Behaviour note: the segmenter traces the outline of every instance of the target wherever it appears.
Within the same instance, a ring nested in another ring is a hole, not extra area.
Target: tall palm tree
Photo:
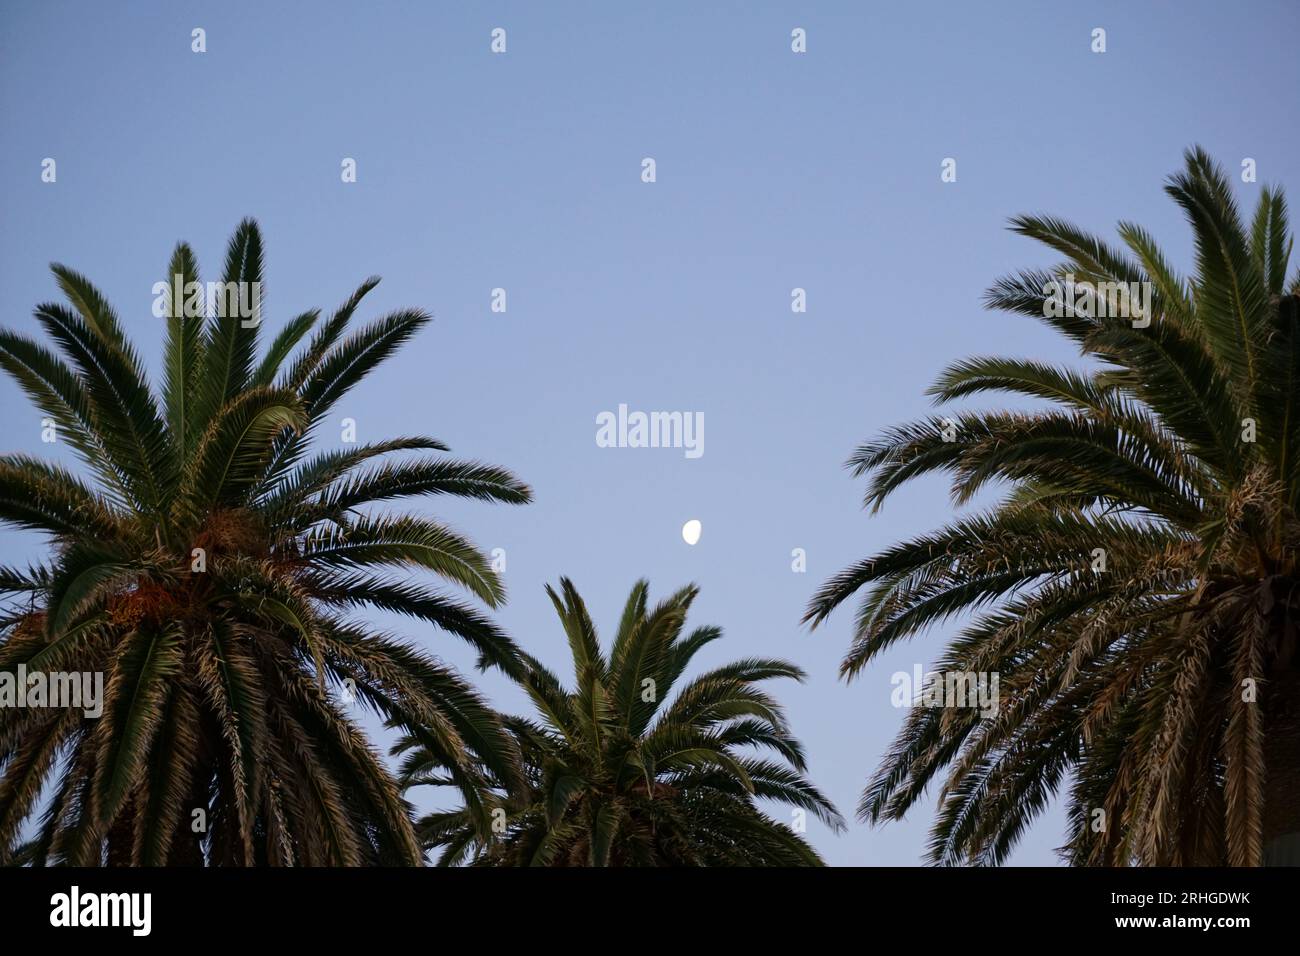
[[[369,503],[438,493],[518,504],[529,500],[529,489],[501,468],[437,456],[446,446],[428,437],[399,438],[308,455],[310,439],[349,390],[430,320],[422,311],[402,310],[350,332],[352,315],[378,280],[370,278],[325,322],[316,309],[291,319],[257,359],[260,316],[223,309],[205,318],[187,294],[167,297],[163,393],[155,396],[112,308],[84,276],[57,264],[52,270],[70,305],[41,304],[34,314],[55,350],[14,332],[0,330],[0,361],[77,453],[89,477],[23,454],[0,457],[0,521],[49,535],[50,559],[28,570],[0,569],[0,592],[9,595],[0,633],[0,673],[95,672],[105,676],[101,717],[73,708],[0,708],[0,862],[99,864],[299,864],[416,863],[422,858],[407,803],[349,708],[354,699],[468,767],[489,766],[509,780],[518,774],[518,753],[496,717],[464,680],[411,645],[347,618],[350,608],[379,608],[430,622],[473,644],[490,665],[514,660],[512,643],[478,610],[393,569],[426,570],[495,607],[505,595],[485,556],[468,540],[429,517],[375,513]],[[244,220],[229,243],[223,280],[255,303],[264,250],[256,223]],[[183,293],[200,280],[191,248],[180,243],[171,259],[167,280]]]
[[[806,615],[815,626],[851,595],[865,589],[842,673],[850,678],[888,647],[964,611],[978,612],[947,647],[935,671],[1000,674],[1000,707],[990,720],[969,708],[915,707],[865,792],[859,811],[868,820],[900,819],[938,774],[946,772],[929,850],[932,861],[998,863],[1057,791],[1067,787],[1070,833],[1063,855],[1074,864],[1254,865],[1295,856],[1300,827],[1300,680],[1295,652],[1300,606],[1300,520],[1300,280],[1286,277],[1291,243],[1283,194],[1263,188],[1250,226],[1243,224],[1226,175],[1198,148],[1165,187],[1191,223],[1195,246],[1194,274],[1181,278],[1142,227],[1120,223],[1120,249],[1052,217],[1019,216],[1011,227],[1065,256],[1057,268],[1016,273],[992,286],[988,305],[1041,320],[1072,341],[1090,362],[1078,371],[1019,358],[974,358],[948,367],[930,391],[941,403],[992,390],[1052,403],[1036,410],[951,413],[895,427],[856,451],[849,463],[857,475],[871,475],[865,502],[875,510],[899,486],[929,472],[947,472],[958,506],[995,483],[1007,493],[991,508],[881,551],[827,581]]]
[[[506,719],[523,755],[527,787],[517,793],[489,767],[482,768],[483,787],[459,787],[464,792],[489,794],[484,805],[432,813],[419,820],[420,835],[430,849],[442,847],[440,864],[587,866],[626,865],[821,865],[820,858],[799,831],[763,813],[755,798],[790,805],[801,822],[809,812],[838,832],[844,825],[836,809],[806,778],[803,748],[790,732],[781,707],[759,684],[773,678],[803,679],[801,670],[780,660],[742,659],[699,675],[669,696],[697,652],[723,634],[716,626],[684,632],[686,615],[699,589],[688,585],[652,609],[647,607],[648,583],[639,581],[632,590],[608,655],[603,651],[584,602],[569,579],[561,579],[561,594],[547,587],[566,634],[574,666],[574,690],[565,690],[559,677],[527,654],[512,675],[536,708],[540,720]],[[394,747],[404,754],[401,779],[407,786],[455,784],[442,756],[412,737]],[[771,750],[773,760],[748,752],[752,747]]]

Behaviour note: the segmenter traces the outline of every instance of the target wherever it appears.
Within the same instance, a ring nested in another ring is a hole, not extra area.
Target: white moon
[[[682,538],[687,544],[692,546],[696,544],[700,539],[702,531],[702,525],[700,521],[696,519],[690,519],[682,526]]]

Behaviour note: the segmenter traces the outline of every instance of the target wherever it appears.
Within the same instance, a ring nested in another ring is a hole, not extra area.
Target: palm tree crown
[[[51,559],[28,570],[0,569],[0,592],[9,595],[0,633],[0,671],[103,673],[106,699],[99,720],[74,709],[0,708],[0,861],[107,863],[316,864],[420,861],[408,804],[348,709],[353,698],[466,767],[488,766],[508,780],[518,774],[516,747],[495,716],[462,679],[412,646],[347,618],[349,608],[397,611],[434,624],[474,644],[488,664],[512,663],[514,646],[485,616],[419,581],[389,576],[395,567],[433,572],[495,607],[505,594],[486,557],[465,538],[429,517],[369,512],[369,503],[438,493],[513,503],[529,501],[529,489],[502,469],[431,454],[448,450],[434,439],[410,436],[307,455],[312,434],[350,389],[430,320],[422,311],[400,311],[350,331],[351,317],[378,280],[370,278],[325,322],[314,309],[289,321],[258,359],[258,316],[195,315],[181,296],[168,296],[162,396],[155,396],[112,308],[86,278],[57,264],[52,270],[69,303],[39,305],[35,317],[57,351],[11,331],[0,331],[0,361],[78,454],[92,479],[26,455],[0,457],[0,521],[49,535]],[[263,246],[257,225],[246,219],[230,241],[223,278],[229,289],[261,282]],[[193,253],[182,243],[171,258],[167,285],[186,290],[199,281]]]
[[[1122,222],[1119,249],[1055,218],[1019,216],[1012,227],[1065,257],[1060,267],[1005,277],[987,293],[990,306],[1040,319],[1073,342],[1091,364],[1078,371],[1017,358],[973,358],[947,368],[931,391],[942,403],[992,390],[1052,403],[1039,410],[952,413],[892,428],[850,458],[856,475],[871,475],[866,504],[876,509],[897,488],[919,475],[947,472],[957,505],[998,483],[1008,492],[997,506],[874,554],[829,580],[811,603],[807,619],[819,624],[844,600],[865,589],[843,674],[853,676],[881,651],[959,612],[980,612],[948,645],[935,670],[1000,674],[1000,708],[989,720],[972,710],[915,707],[865,793],[860,810],[870,820],[899,819],[946,767],[930,852],[934,862],[1000,862],[1056,791],[1068,785],[1070,830],[1065,856],[1075,864],[1258,864],[1300,835],[1300,687],[1295,650],[1300,604],[1300,521],[1300,279],[1286,279],[1291,240],[1282,192],[1263,188],[1251,224],[1242,223],[1226,176],[1197,148],[1166,189],[1187,215],[1195,240],[1194,273],[1178,276],[1144,229]]]
[[[701,674],[671,694],[697,651],[722,635],[716,626],[685,631],[685,618],[698,588],[687,586],[652,609],[647,606],[648,585],[643,580],[633,588],[608,655],[603,649],[581,596],[566,578],[559,593],[547,588],[567,635],[574,666],[574,688],[566,690],[557,676],[526,654],[512,675],[536,707],[539,721],[511,717],[507,722],[523,756],[526,786],[518,793],[484,767],[484,787],[461,787],[462,792],[490,794],[482,805],[429,814],[420,821],[420,834],[430,848],[443,848],[439,862],[449,865],[467,861],[493,865],[819,865],[821,859],[799,834],[801,821],[809,812],[837,831],[844,825],[831,803],[803,776],[805,761],[801,745],[791,734],[779,704],[757,685],[771,678],[803,678],[801,670],[780,660],[744,659]],[[395,748],[405,755],[401,777],[408,786],[456,783],[441,755],[409,737]],[[791,827],[762,813],[755,797],[795,807]],[[753,748],[770,749],[776,760],[745,752]]]

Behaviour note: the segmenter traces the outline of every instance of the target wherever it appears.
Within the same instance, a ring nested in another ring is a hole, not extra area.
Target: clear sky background
[[[890,705],[890,674],[932,661],[954,624],[894,650],[850,686],[836,678],[853,622],[849,608],[811,635],[798,622],[811,591],[850,561],[951,516],[942,483],[916,484],[871,518],[842,463],[856,444],[888,425],[929,411],[923,389],[950,360],[990,352],[1069,360],[1069,350],[1032,321],[982,312],[980,294],[999,275],[1056,258],[1004,229],[1011,214],[1049,211],[1111,236],[1119,218],[1146,224],[1183,269],[1191,268],[1188,232],[1161,186],[1189,144],[1201,143],[1228,168],[1248,205],[1261,187],[1238,181],[1243,157],[1297,198],[1300,5],[1293,1],[1226,3],[506,3],[2,2],[0,17],[0,323],[34,333],[33,305],[58,297],[46,264],[59,260],[89,275],[106,293],[155,370],[164,330],[149,308],[176,240],[195,246],[206,279],[217,279],[226,241],[241,216],[258,218],[267,244],[264,342],[288,317],[312,306],[333,309],[370,273],[384,276],[362,318],[407,305],[431,310],[437,321],[334,412],[357,421],[360,441],[424,432],[449,443],[455,453],[508,466],[535,488],[536,504],[521,508],[433,500],[428,507],[488,548],[505,548],[510,601],[498,617],[520,644],[558,668],[568,652],[542,585],[572,576],[609,638],[629,587],[644,575],[659,596],[691,580],[702,586],[692,623],[722,625],[727,635],[698,658],[708,667],[749,654],[789,657],[810,672],[807,684],[777,689],[811,755],[811,775],[851,817],[863,785],[905,714]],[[679,450],[597,448],[594,417],[618,407],[704,412],[705,455],[688,461]],[[922,859],[930,806],[902,823],[833,835],[812,821],[810,837],[833,865],[913,865]],[[44,454],[38,414],[7,378],[0,383],[0,451]],[[1064,826],[1053,809],[1025,837],[1012,862],[1054,865]],[[424,625],[385,621],[468,671],[474,658],[459,642]],[[4,531],[0,563],[37,556],[38,540]],[[475,678],[503,708],[524,707],[498,676]],[[808,313],[791,314],[791,288],[807,289]],[[508,53],[489,52],[492,28],[507,29]],[[790,52],[792,28],[807,29],[807,54]],[[489,311],[492,288],[507,289],[508,312]],[[693,548],[679,532],[694,517],[704,530]],[[1092,28],[1107,30],[1107,53],[1090,52]],[[341,183],[342,158],[357,160],[358,182]],[[807,574],[791,572],[791,549],[807,550]],[[57,160],[57,184],[40,182],[43,158]],[[957,182],[939,181],[944,157],[957,159]],[[641,182],[642,158],[657,160],[657,183]],[[207,53],[191,52],[192,28],[206,29]]]

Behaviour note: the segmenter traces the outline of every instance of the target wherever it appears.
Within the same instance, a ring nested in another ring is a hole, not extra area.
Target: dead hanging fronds
[[[248,509],[221,509],[211,513],[203,523],[194,537],[193,547],[204,549],[208,556],[227,554],[256,557],[263,557],[269,550],[264,523],[255,512]]]

